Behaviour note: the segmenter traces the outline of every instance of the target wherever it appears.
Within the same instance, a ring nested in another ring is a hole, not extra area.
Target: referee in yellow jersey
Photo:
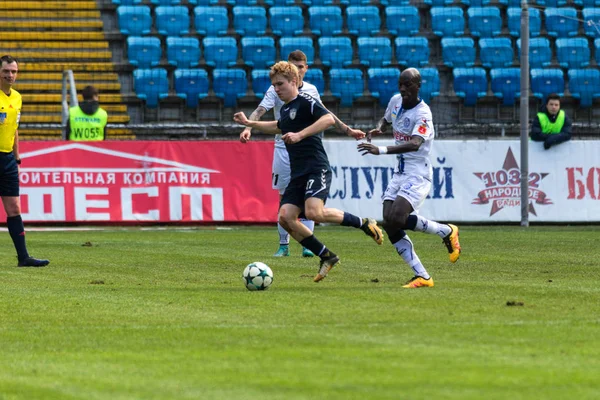
[[[11,88],[16,81],[18,70],[18,61],[10,55],[5,55],[0,58],[1,63],[0,74],[0,195],[7,217],[7,227],[17,252],[18,262],[18,267],[43,267],[49,264],[49,260],[35,258],[30,256],[26,246],[24,225],[21,216],[21,212],[19,192],[19,167],[21,163],[18,146],[18,127],[22,103],[21,94]]]

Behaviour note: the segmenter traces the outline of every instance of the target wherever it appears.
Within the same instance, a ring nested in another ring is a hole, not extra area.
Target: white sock
[[[403,259],[413,270],[416,276],[420,276],[426,279],[430,279],[430,276],[421,262],[417,254],[415,253],[413,244],[407,234],[399,241],[394,244],[394,248],[395,247],[398,253]]]
[[[279,241],[280,245],[289,245],[289,234],[279,223],[277,224],[279,236]]]
[[[315,222],[311,220],[303,218],[299,218],[300,222],[305,226],[312,232],[314,232],[314,230]]]
[[[426,233],[431,234],[436,234],[442,238],[446,236],[451,233],[451,228],[446,224],[439,223],[435,221],[429,220],[421,216],[417,215],[417,223],[414,230],[417,231]]]

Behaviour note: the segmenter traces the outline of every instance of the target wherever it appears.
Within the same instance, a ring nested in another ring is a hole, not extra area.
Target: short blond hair
[[[285,61],[281,61],[276,63],[276,64],[272,66],[268,77],[272,80],[275,75],[281,75],[290,82],[295,79],[297,86],[300,81],[300,77],[299,72],[296,66],[289,62]]]

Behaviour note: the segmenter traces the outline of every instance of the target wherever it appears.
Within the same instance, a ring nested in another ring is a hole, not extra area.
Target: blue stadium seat
[[[575,36],[578,34],[579,22],[577,18],[577,12],[575,8],[564,7],[566,8],[548,8],[544,10],[546,28],[548,35],[556,37],[562,37]]]
[[[391,64],[392,58],[392,50],[391,41],[385,37],[359,37],[357,40],[358,52],[358,56],[361,63],[362,64],[368,67],[379,67]]]
[[[595,55],[596,63],[600,65],[600,37],[599,39],[595,39],[594,41]]]
[[[420,26],[420,19],[418,9],[413,6],[390,6],[385,9],[386,17],[386,25],[389,33],[395,36],[408,36],[418,33]]]
[[[141,4],[142,0],[112,0],[112,4],[121,5],[137,5]]]
[[[510,33],[512,37],[520,37],[521,7],[512,7],[507,9],[508,24],[508,28]],[[536,37],[540,35],[541,27],[541,19],[539,10],[535,8],[528,8],[529,14],[529,25],[530,37]]]
[[[599,3],[598,8],[584,8],[582,12],[584,29],[587,36],[594,38],[600,37],[600,5]]]
[[[465,23],[463,9],[456,7],[432,7],[430,11],[431,15],[431,19],[432,29],[435,35],[442,37],[449,37],[460,36],[464,34]]]
[[[178,68],[190,68],[198,65],[201,57],[201,53],[199,41],[196,37],[167,37],[166,41],[167,51],[167,60],[170,65],[174,65]]]
[[[468,14],[468,24],[471,35],[478,37],[494,37],[500,34],[502,27],[502,19],[500,14],[500,10],[496,7],[490,7],[470,7],[467,12]]]
[[[214,7],[204,6],[198,6],[194,8],[194,14],[195,28],[198,35],[205,36],[219,36],[226,35],[229,22],[226,7],[212,6]]]
[[[491,0],[470,0],[467,4],[471,7],[482,7],[490,4],[491,2]]]
[[[134,83],[134,88],[137,97],[145,101],[148,108],[155,108],[158,106],[159,100],[167,97],[168,95],[169,84],[166,70],[162,68],[157,68],[153,69],[137,69],[133,71]]]
[[[242,57],[245,64],[251,67],[260,69],[265,68],[269,68],[275,64],[276,56],[276,51],[274,39],[270,37],[245,37],[241,39],[242,51]]]
[[[556,93],[563,97],[565,87],[564,76],[562,69],[539,69],[535,68],[530,70],[531,76],[531,89],[534,96],[541,99],[545,99],[550,93]]]
[[[600,7],[600,0],[575,0],[574,2],[575,4],[583,7],[586,8]]]
[[[423,2],[433,7],[441,7],[448,6],[454,4],[455,0],[424,0]],[[464,4],[469,6],[470,2],[471,1],[467,0],[462,0],[458,2]]]
[[[367,72],[368,80],[368,88],[372,96],[379,99],[379,103],[382,107],[386,107],[389,101],[393,95],[399,93],[399,88],[398,83],[400,75],[400,71],[396,68],[369,68]]]
[[[385,6],[406,6],[410,4],[410,0],[380,0],[380,4],[381,4]]]
[[[572,96],[580,100],[580,107],[591,107],[593,103],[594,99],[600,98],[600,72],[595,69],[585,69],[581,70],[575,69],[568,70],[569,84],[569,90]]]
[[[363,95],[363,80],[362,71],[358,69],[340,69],[334,68],[330,70],[329,77],[330,77],[329,86],[333,96],[340,99],[340,105],[344,107],[350,107],[355,99]]]
[[[313,6],[308,9],[310,28],[314,35],[323,37],[336,35],[341,33],[343,24],[341,11],[339,7],[335,6]]]
[[[280,59],[286,60],[291,52],[296,50],[300,50],[306,54],[307,58],[307,64],[312,65],[314,61],[315,51],[312,38],[306,37],[283,37],[279,39],[280,53]]]
[[[254,6],[257,4],[257,0],[226,0],[226,4],[233,6]],[[211,0],[211,4],[218,4],[218,0]]]
[[[351,6],[362,6],[371,4],[371,1],[369,0],[340,0],[340,4]]]
[[[420,71],[422,80],[421,87],[419,94],[422,100],[429,104],[431,99],[438,96],[440,91],[440,82],[439,73],[437,68],[422,68]]]
[[[161,6],[179,5],[181,4],[181,0],[151,0],[151,2],[152,4]]]
[[[242,36],[263,36],[267,27],[267,20],[265,8],[260,6],[235,6],[233,9],[233,23],[236,33]]]
[[[379,33],[381,25],[381,21],[378,8],[375,6],[350,6],[346,8],[346,21],[349,34],[360,36],[371,36]]]
[[[309,68],[306,72],[304,78],[305,81],[315,85],[320,95],[323,95],[325,90],[325,82],[323,73],[321,69],[315,68]]]
[[[228,108],[235,107],[237,103],[237,99],[245,96],[247,88],[247,80],[245,71],[240,69],[215,69],[213,72],[213,90],[218,97],[224,100],[224,106]]]
[[[480,58],[484,67],[489,68],[497,68],[508,67],[513,65],[514,53],[511,41],[509,38],[483,38],[479,40],[480,52]]]
[[[196,108],[200,99],[204,98],[208,95],[209,85],[208,75],[206,71],[202,69],[176,69],[174,72],[174,85],[177,96],[185,99],[187,107],[192,108]]]
[[[274,35],[281,36],[289,36],[298,35],[303,32],[304,24],[304,20],[302,14],[302,10],[300,7],[292,6],[287,6],[283,7],[273,7],[269,9],[270,21],[270,26]]]
[[[561,67],[571,69],[582,68],[588,66],[591,58],[590,47],[587,38],[581,37],[576,38],[558,38],[556,41],[556,53],[558,61]]]
[[[237,61],[237,47],[236,40],[231,37],[205,37],[202,42],[204,49],[204,57],[207,65],[217,68],[224,68],[235,65]]]
[[[503,100],[503,105],[514,105],[516,100],[520,97],[520,68],[496,68],[490,70],[491,84],[491,89],[495,96]]]
[[[308,6],[328,6],[333,5],[333,0],[301,0],[302,3]]]
[[[474,41],[470,38],[454,38],[442,38],[441,42],[442,50],[442,56],[444,64],[451,68],[460,67],[469,67],[473,66],[475,62],[476,50]]]
[[[127,54],[130,64],[140,68],[148,68],[159,65],[162,54],[162,51],[160,39],[153,37],[147,37],[129,36],[126,41],[127,45]]]
[[[458,97],[464,98],[464,104],[467,106],[474,106],[479,98],[486,96],[487,92],[487,79],[485,69],[476,67],[477,68],[457,68],[453,69],[454,85],[454,91]]]
[[[169,36],[180,36],[189,33],[189,21],[190,23],[187,7],[181,6],[159,6],[155,8],[156,22],[156,27],[159,33],[159,34]]]
[[[519,8],[521,7],[521,0],[509,0],[506,2],[506,0],[504,0],[507,4],[506,5],[510,8],[516,7]],[[537,3],[537,5],[541,6],[541,4]],[[529,7],[529,11],[530,10],[533,8]]]
[[[544,6],[548,8],[554,8],[566,5],[568,1],[564,0],[544,0]]]
[[[529,46],[529,60],[530,68],[539,68],[548,66],[551,64],[552,52],[549,40],[546,38],[539,37],[530,39]],[[520,60],[521,48],[521,40],[519,38],[517,42],[518,56]]]
[[[264,0],[264,3],[270,6],[288,6],[293,5],[295,4],[295,0]]]
[[[148,34],[151,32],[152,20],[149,7],[144,5],[137,6],[129,5],[125,5],[117,7],[117,14],[120,32],[124,35],[140,36]]]
[[[271,70],[265,69],[255,69],[251,71],[252,81],[252,88],[254,92],[256,97],[262,98],[271,85],[271,80],[269,74]]]
[[[409,67],[425,66],[429,61],[429,48],[427,39],[423,37],[399,37],[395,39],[395,51],[397,63]]]
[[[319,49],[319,56],[323,64],[332,68],[340,68],[351,64],[353,59],[353,51],[351,41],[349,37],[323,37],[318,39]]]

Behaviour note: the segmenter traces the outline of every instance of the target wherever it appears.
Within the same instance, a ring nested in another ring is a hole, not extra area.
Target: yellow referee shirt
[[[0,152],[9,153],[13,151],[13,149],[15,134],[18,128],[22,104],[22,98],[19,92],[13,89],[12,89],[9,97],[0,89]]]

